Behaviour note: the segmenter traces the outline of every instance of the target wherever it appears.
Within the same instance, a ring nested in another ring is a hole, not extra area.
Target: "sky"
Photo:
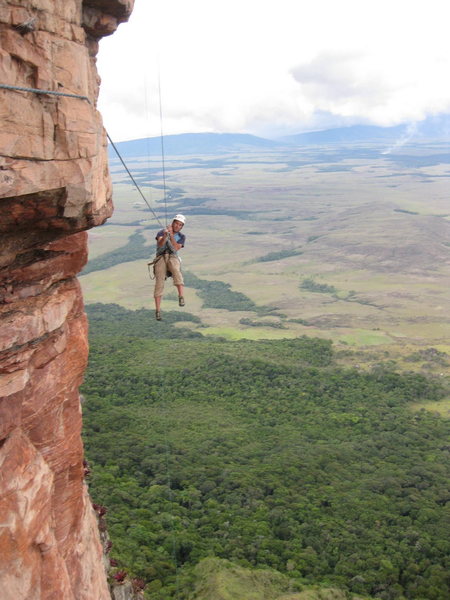
[[[102,82],[98,106],[109,134],[114,141],[192,132],[247,133],[272,138],[303,132],[357,124],[388,126],[406,123],[412,125],[428,116],[450,113],[450,36],[448,32],[450,12],[449,0],[135,0],[135,8],[129,21],[120,25],[113,35],[101,40],[97,63]]]

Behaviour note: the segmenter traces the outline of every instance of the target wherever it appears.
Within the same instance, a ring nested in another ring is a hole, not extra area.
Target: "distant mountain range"
[[[392,127],[365,126],[360,125],[353,126],[289,135],[278,140],[289,144],[301,145],[322,144],[353,142],[390,141],[397,139],[406,134],[408,128],[404,125],[400,125]]]
[[[163,139],[165,155],[206,155],[255,150],[289,149],[294,146],[306,146],[330,144],[345,144],[379,142],[402,145],[408,142],[428,140],[445,141],[450,141],[450,115],[440,115],[435,117],[430,117],[422,121],[390,127],[360,125],[309,132],[286,136],[273,140],[248,134],[228,133],[188,133],[176,135],[166,135]],[[153,156],[162,156],[161,141],[160,136],[121,142],[115,144],[122,156],[130,157]],[[113,159],[116,155],[111,145],[108,151]]]
[[[283,137],[277,140],[285,143],[301,145],[362,142],[403,142],[426,139],[439,141],[450,140],[450,115],[438,115],[421,121],[408,123],[390,127],[384,127],[364,125],[358,125],[297,134]]]
[[[188,133],[176,135],[167,135],[163,137],[165,155],[176,155],[219,154],[229,152],[235,152],[258,149],[271,149],[283,147],[285,143],[245,134],[211,133]],[[162,150],[160,136],[121,142],[115,144],[121,154],[128,157],[153,156],[161,156]],[[115,157],[114,150],[110,147],[110,156]]]

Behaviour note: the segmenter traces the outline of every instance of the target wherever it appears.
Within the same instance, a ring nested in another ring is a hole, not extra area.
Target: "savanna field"
[[[350,156],[320,149],[315,156],[238,155],[200,159],[179,156],[168,161],[168,212],[187,214],[187,244],[182,254],[186,285],[186,310],[178,310],[170,281],[163,304],[163,322],[155,322],[146,263],[152,256],[157,225],[152,223],[124,174],[114,168],[116,211],[109,224],[92,233],[90,261],[81,278],[90,322],[90,364],[83,389],[84,441],[91,470],[89,485],[93,501],[105,507],[115,574],[125,571],[154,600],[271,600],[363,598],[445,600],[450,596],[449,433],[449,260],[448,219],[443,181],[449,165],[380,158],[359,150]],[[132,159],[142,184],[164,220],[164,206],[156,162]]]

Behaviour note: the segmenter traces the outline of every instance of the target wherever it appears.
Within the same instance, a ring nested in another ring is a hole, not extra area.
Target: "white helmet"
[[[185,224],[186,220],[185,216],[181,214],[177,214],[173,219],[174,220],[176,220],[184,224]]]

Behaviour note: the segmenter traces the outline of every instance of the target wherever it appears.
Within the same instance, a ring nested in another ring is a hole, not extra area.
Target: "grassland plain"
[[[401,154],[383,154],[381,146],[318,147],[300,150],[226,155],[219,157],[166,157],[167,202],[165,206],[160,161],[153,158],[132,159],[129,166],[162,223],[179,210],[187,215],[187,246],[182,252],[183,266],[204,280],[225,282],[258,305],[277,309],[281,328],[245,324],[256,317],[253,311],[232,311],[225,308],[206,308],[196,289],[186,289],[188,310],[201,318],[202,325],[189,324],[204,333],[234,339],[244,337],[253,339],[307,335],[331,338],[339,347],[369,347],[373,356],[399,359],[412,348],[433,347],[448,348],[450,336],[450,210],[448,198],[450,167],[438,146],[424,144],[401,148]],[[110,223],[92,232],[90,245],[92,259],[126,245],[129,235],[140,230],[148,243],[150,257],[159,225],[122,169],[112,161],[115,211]],[[80,277],[87,302],[116,302],[128,308],[152,307],[152,290],[145,259],[121,264]],[[336,291],[321,293],[300,287],[306,278]],[[299,253],[270,261],[260,261],[270,252]],[[448,365],[424,364],[430,370],[448,373]],[[176,308],[173,293],[164,303],[167,310]],[[424,363],[408,363],[410,367],[422,367]]]

